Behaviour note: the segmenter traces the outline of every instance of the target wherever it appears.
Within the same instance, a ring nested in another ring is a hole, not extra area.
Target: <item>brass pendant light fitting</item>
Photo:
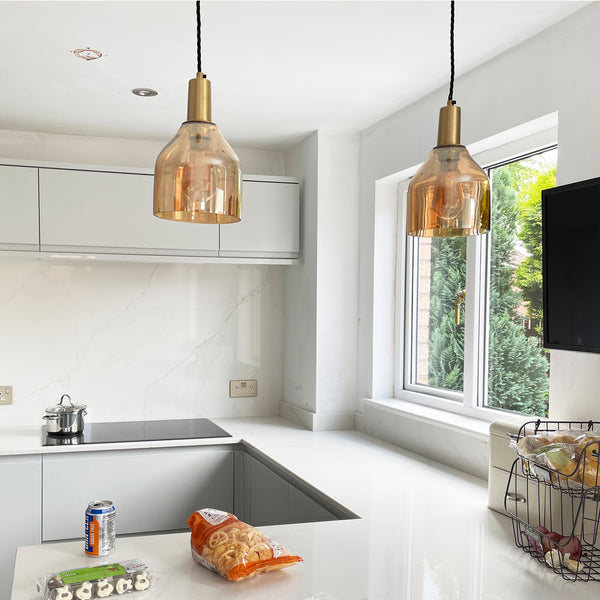
[[[211,118],[211,84],[202,71],[201,58],[201,35],[200,2],[196,1],[197,30],[197,77],[189,81],[187,121],[183,122],[176,135],[158,156],[155,167],[154,188],[154,215],[166,219],[185,222],[221,224],[238,222],[241,218],[241,198],[242,174],[238,157]]]
[[[188,109],[187,120],[191,121],[212,122],[211,107],[211,83],[202,72],[201,39],[201,24],[200,1],[196,0],[196,7],[197,31],[197,73],[196,78],[189,81],[188,90]]]
[[[454,0],[451,0],[450,48],[451,60],[450,88],[446,107],[440,108],[437,145],[409,183],[407,211],[407,233],[412,236],[431,237],[452,237],[476,235],[490,232],[490,186],[488,177],[472,158],[465,147],[460,142],[461,112],[453,98],[454,74]]]

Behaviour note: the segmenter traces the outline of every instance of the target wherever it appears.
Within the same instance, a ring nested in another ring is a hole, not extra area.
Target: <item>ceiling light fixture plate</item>
[[[132,94],[142,97],[151,97],[159,95],[157,94],[159,93],[155,90],[150,88],[136,88],[132,90]]]
[[[80,48],[72,51],[72,53],[78,57],[87,61],[94,60],[102,57],[104,55],[100,51],[88,47],[84,48]]]

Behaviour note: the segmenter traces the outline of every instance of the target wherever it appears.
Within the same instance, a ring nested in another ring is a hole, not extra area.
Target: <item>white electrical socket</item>
[[[231,380],[229,383],[229,397],[233,398],[236,397],[257,397],[257,380]]]
[[[13,403],[13,390],[12,386],[0,386],[0,405],[9,405]]]

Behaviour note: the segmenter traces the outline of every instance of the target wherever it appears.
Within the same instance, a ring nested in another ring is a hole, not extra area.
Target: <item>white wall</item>
[[[281,415],[294,419],[311,429],[353,428],[356,403],[357,313],[358,282],[358,169],[359,139],[357,135],[317,131],[286,155],[288,174],[299,177],[303,183],[302,190],[301,264],[288,270],[285,277],[285,343],[284,402]]]
[[[359,136],[348,134],[319,133],[319,174],[317,290],[317,378],[318,412],[324,414],[336,414],[351,413],[356,410],[356,378],[358,310],[358,176]]]
[[[598,176],[600,169],[600,123],[596,99],[600,92],[600,80],[595,76],[600,48],[600,4],[593,3],[562,22],[456,80],[455,97],[463,112],[462,141],[468,145],[558,110],[559,134],[558,181],[561,184]],[[361,135],[360,222],[359,363],[358,388],[360,396],[371,398],[379,383],[374,380],[373,350],[380,341],[373,337],[373,295],[377,293],[373,283],[376,277],[373,250],[374,246],[376,182],[401,171],[410,169],[424,160],[435,143],[438,111],[445,104],[447,89],[443,88],[368,129]],[[595,397],[600,385],[600,356],[553,351],[551,361],[550,416],[554,418],[599,418]],[[363,420],[361,427],[368,429],[369,422]]]
[[[317,311],[316,288],[317,260],[317,216],[318,194],[318,135],[316,131],[286,154],[286,175],[297,177],[300,181],[301,212],[300,219],[300,263],[287,269],[284,276],[285,319],[284,368],[284,400],[289,404],[288,411],[294,410],[294,414],[286,416],[300,420],[308,427],[313,427],[309,417],[317,411],[316,370],[316,333]]]
[[[0,384],[14,387],[14,405],[0,407],[0,425],[39,424],[45,408],[56,403],[63,392],[69,392],[75,401],[89,405],[89,421],[139,420],[144,419],[276,415],[283,395],[283,277],[286,267],[250,265],[186,264],[85,261],[8,257],[0,252],[0,340]],[[15,159],[152,168],[156,155],[164,143],[0,131],[0,156]],[[283,153],[243,149],[237,151],[247,172],[274,175],[283,174]],[[228,397],[229,379],[258,379],[258,398],[233,400]]]

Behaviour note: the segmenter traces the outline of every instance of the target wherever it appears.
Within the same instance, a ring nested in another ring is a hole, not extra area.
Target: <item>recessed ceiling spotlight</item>
[[[145,97],[149,97],[158,95],[158,92],[156,90],[149,88],[136,88],[132,90],[133,94],[138,96]]]
[[[102,57],[102,53],[100,51],[88,47],[84,48],[76,49],[71,52],[80,58],[86,60],[94,60]]]

